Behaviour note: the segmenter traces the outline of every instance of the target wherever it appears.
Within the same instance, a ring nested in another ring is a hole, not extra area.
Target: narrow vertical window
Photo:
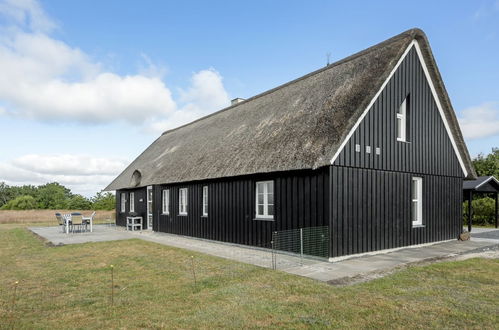
[[[187,202],[188,204],[187,195],[187,188],[180,188],[179,191],[179,215],[187,215]]]
[[[134,207],[135,209],[134,205],[135,206],[134,194],[132,191],[130,194],[130,204],[129,208],[131,213],[135,212]]]
[[[407,121],[408,107],[409,97],[407,96],[404,100],[400,106],[396,116],[397,120],[397,141],[403,141],[403,142],[407,141]]]
[[[202,204],[202,215],[206,217],[207,215],[208,217],[208,186],[203,186]]]
[[[422,178],[418,177],[413,177],[412,180],[412,222],[413,226],[419,226],[423,225],[422,206]]]
[[[162,213],[168,215],[169,213],[169,189],[164,189],[162,193]]]
[[[121,193],[121,213],[125,213],[126,211],[126,193]]]
[[[260,182],[256,182],[256,218],[265,219],[274,219],[274,194],[273,189],[274,184],[273,181],[264,181]]]

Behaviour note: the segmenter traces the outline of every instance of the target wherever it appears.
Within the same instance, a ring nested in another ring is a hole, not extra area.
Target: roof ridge
[[[313,71],[309,73],[285,83],[255,95],[243,101],[229,106],[180,126],[165,131],[160,135],[162,136],[187,126],[231,109],[256,99],[275,92],[283,88],[315,75],[332,68],[350,61],[367,54],[378,48],[409,35],[413,39],[418,35],[425,35],[423,31],[418,28],[412,28],[381,42],[367,48],[358,52],[341,59],[326,66]]]

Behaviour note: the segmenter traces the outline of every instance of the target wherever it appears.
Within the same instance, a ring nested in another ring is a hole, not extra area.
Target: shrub
[[[2,206],[1,209],[10,210],[29,210],[34,209],[37,207],[37,203],[35,199],[31,196],[25,195],[26,196],[22,196],[16,197],[17,198],[11,200]]]
[[[95,210],[112,210],[115,208],[116,204],[115,196],[111,193],[108,192],[104,193],[99,192],[92,198],[93,208]]]
[[[472,203],[473,213],[473,225],[491,225],[495,224],[495,199],[488,197],[473,199]],[[467,201],[463,203],[464,224],[465,222],[467,225],[468,202]]]
[[[76,195],[71,196],[67,204],[69,209],[76,210],[88,210],[92,209],[92,202],[88,199],[81,195],[76,194]]]

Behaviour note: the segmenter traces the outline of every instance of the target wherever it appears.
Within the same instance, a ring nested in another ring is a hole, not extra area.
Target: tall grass
[[[0,210],[0,224],[11,224],[15,223],[22,224],[51,223],[57,224],[57,221],[55,217],[55,213],[58,212],[62,214],[67,213],[75,212],[79,212],[87,216],[88,216],[94,211],[84,210],[86,211],[78,210]],[[93,222],[97,223],[110,219],[114,221],[115,217],[115,211],[114,210],[110,211],[96,211],[96,215]]]

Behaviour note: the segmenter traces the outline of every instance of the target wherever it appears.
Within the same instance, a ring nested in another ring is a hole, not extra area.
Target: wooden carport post
[[[472,200],[473,192],[470,188],[468,196],[468,232],[471,232],[472,226],[472,219],[473,215],[472,208]]]
[[[496,192],[495,195],[495,228],[498,228],[499,224],[499,192]]]

